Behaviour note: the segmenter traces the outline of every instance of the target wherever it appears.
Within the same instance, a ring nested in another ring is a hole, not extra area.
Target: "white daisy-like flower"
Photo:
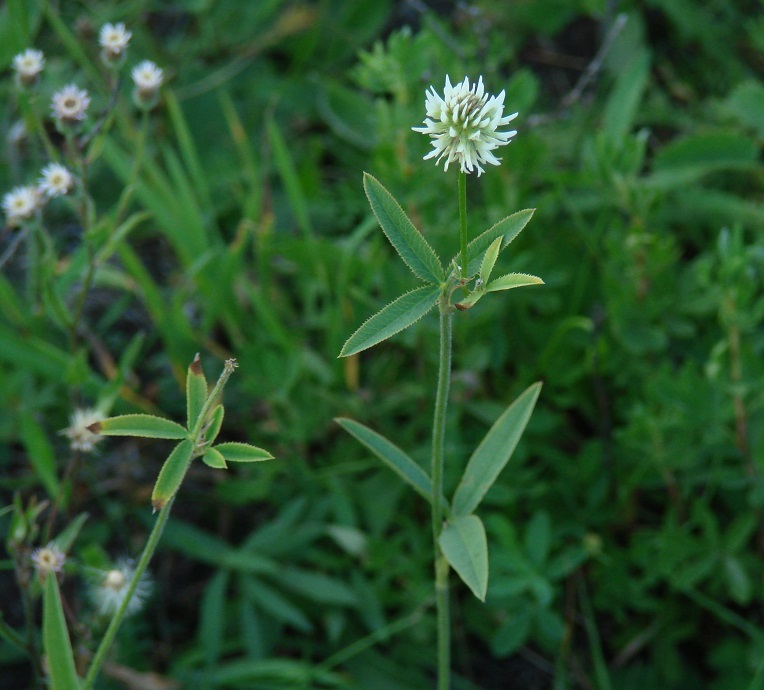
[[[518,113],[503,117],[505,90],[496,97],[486,93],[481,76],[477,83],[470,84],[469,78],[465,77],[463,81],[453,87],[447,75],[442,99],[432,86],[426,94],[426,117],[423,127],[412,127],[413,130],[430,136],[434,150],[424,156],[425,160],[437,156],[436,165],[445,157],[444,170],[453,162],[458,162],[462,172],[471,173],[476,170],[479,177],[484,171],[480,164],[499,165],[500,160],[491,152],[500,146],[506,145],[517,132],[513,130],[504,132],[496,131],[517,117]]]
[[[90,104],[90,98],[86,90],[80,88],[74,84],[70,84],[53,93],[51,106],[53,116],[62,123],[67,124],[73,124],[84,119],[88,108]]]
[[[105,616],[111,616],[121,607],[127,595],[127,591],[135,574],[135,568],[132,561],[128,559],[121,559],[115,563],[115,567],[110,570],[100,572],[94,582],[90,592],[92,600],[100,613]],[[152,586],[151,577],[144,571],[137,583],[126,609],[126,615],[134,614],[141,609],[151,592]]]
[[[158,99],[158,95],[159,89],[163,82],[164,77],[163,70],[150,60],[144,60],[132,69],[131,75],[135,85],[135,89],[133,94],[136,105],[141,108],[149,109],[154,107]]]
[[[44,580],[47,575],[52,572],[60,572],[65,562],[66,558],[65,554],[52,542],[46,546],[34,550],[31,556],[32,561],[40,579]]]
[[[29,86],[36,82],[44,67],[45,61],[43,51],[30,48],[17,55],[13,59],[13,66],[18,82],[24,86]]]
[[[51,163],[42,169],[41,176],[38,181],[40,192],[49,198],[65,195],[71,190],[74,184],[74,177],[67,168],[58,163]]]
[[[87,452],[92,451],[95,447],[104,437],[91,431],[88,427],[104,419],[104,415],[99,411],[93,408],[85,409],[77,408],[70,418],[70,426],[60,432],[70,439],[70,446],[72,450]]]
[[[99,44],[103,49],[104,56],[109,60],[117,60],[122,56],[127,47],[132,34],[126,30],[124,23],[119,23],[115,24],[107,23],[101,29],[99,35]]]
[[[6,217],[8,225],[14,226],[19,224],[20,221],[30,219],[41,204],[40,196],[36,187],[31,185],[15,187],[11,192],[4,195],[2,202],[2,207]]]

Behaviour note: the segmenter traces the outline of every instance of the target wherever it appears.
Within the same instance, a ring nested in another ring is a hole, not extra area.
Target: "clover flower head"
[[[515,130],[500,132],[497,128],[505,126],[517,117],[518,113],[503,116],[505,94],[503,90],[495,97],[486,92],[481,76],[477,82],[471,84],[468,77],[453,87],[447,75],[442,98],[432,86],[426,94],[426,116],[423,127],[412,127],[414,131],[426,134],[432,139],[433,150],[423,157],[426,160],[437,156],[436,165],[445,157],[444,170],[452,163],[458,162],[462,172],[471,173],[476,170],[479,177],[484,171],[480,164],[499,165],[500,160],[491,152],[500,146],[506,145],[517,132]]]
[[[41,198],[36,187],[32,185],[15,187],[12,191],[4,195],[2,202],[2,207],[6,217],[8,225],[12,226],[16,226],[23,220],[27,220],[33,216],[35,212],[41,205]]]
[[[69,438],[71,449],[84,452],[89,452],[93,450],[98,442],[100,442],[104,437],[89,430],[90,426],[104,419],[104,415],[97,410],[92,408],[84,409],[77,408],[70,418],[70,426],[60,432]]]
[[[116,24],[107,23],[101,29],[99,35],[99,45],[102,46],[104,59],[108,62],[118,61],[123,55],[127,47],[132,34],[126,30],[125,24],[120,22]]]
[[[51,163],[42,169],[41,176],[38,181],[39,191],[49,198],[65,195],[71,190],[74,184],[74,177],[67,168],[58,163]]]
[[[36,82],[44,67],[45,61],[44,55],[42,51],[30,48],[17,55],[13,59],[13,67],[19,84],[23,86],[30,86]]]
[[[114,569],[99,572],[90,592],[92,600],[100,613],[105,616],[113,615],[122,605],[126,597],[131,583],[135,575],[135,568],[132,561],[128,559],[120,559],[114,565]],[[151,592],[152,586],[151,578],[144,571],[137,583],[126,609],[128,615],[135,613],[141,609]]]
[[[150,60],[144,60],[132,69],[131,75],[135,85],[134,95],[134,101],[138,107],[148,109],[152,108],[156,105],[158,98],[158,93],[164,79],[163,70]]]
[[[90,104],[90,98],[86,90],[81,89],[74,84],[70,84],[53,93],[51,107],[54,118],[63,124],[74,124],[85,119],[87,109]]]
[[[36,549],[32,552],[31,559],[40,579],[44,580],[47,575],[52,572],[60,572],[65,562],[66,558],[65,554],[52,542],[46,546]]]

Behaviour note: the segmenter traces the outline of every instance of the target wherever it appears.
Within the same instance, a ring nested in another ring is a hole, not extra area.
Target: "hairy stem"
[[[459,214],[460,220],[460,243],[461,265],[461,277],[463,281],[467,278],[467,223],[466,200],[466,173],[460,171],[458,179]]]

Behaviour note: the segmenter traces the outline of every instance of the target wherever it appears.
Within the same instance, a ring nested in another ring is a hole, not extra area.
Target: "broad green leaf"
[[[203,407],[207,397],[208,391],[207,383],[202,368],[198,352],[188,369],[186,383],[187,411],[187,427],[189,430],[193,428]]]
[[[440,284],[445,277],[442,266],[434,251],[423,236],[415,227],[393,196],[372,176],[365,172],[364,177],[364,187],[372,209],[388,239],[406,264],[417,277],[431,284]]]
[[[432,499],[432,485],[430,477],[414,460],[398,447],[378,433],[355,421],[347,418],[334,418],[337,423],[373,453],[406,482],[418,493],[430,503]]]
[[[108,418],[89,427],[93,433],[110,436],[132,436],[148,438],[175,439],[185,439],[188,435],[186,429],[179,424],[167,419],[147,414],[129,414]]]
[[[471,276],[476,274],[480,268],[484,254],[495,240],[499,237],[503,238],[501,245],[502,250],[520,233],[527,224],[535,211],[535,209],[526,209],[517,212],[503,219],[477,237],[468,244],[467,249],[468,266],[466,275]],[[458,264],[461,256],[457,255],[453,260]]]
[[[544,284],[543,280],[533,275],[518,273],[510,273],[494,280],[485,286],[485,291],[488,292],[507,290],[518,287],[532,285]]]
[[[226,442],[213,447],[213,449],[218,451],[224,458],[228,462],[255,462],[273,459],[273,456],[267,451],[258,447],[249,444],[236,442]]]
[[[404,294],[375,314],[362,324],[345,343],[339,356],[346,357],[362,351],[379,343],[412,325],[428,312],[437,302],[440,295],[440,287],[424,286]]]
[[[227,465],[224,457],[215,447],[209,447],[202,456],[202,461],[211,468],[220,469],[226,469]]]
[[[538,382],[526,389],[495,422],[471,457],[453,499],[453,512],[459,515],[468,515],[475,510],[510,458],[521,436],[530,417],[541,389],[542,383]]]
[[[502,245],[503,238],[497,237],[491,244],[485,254],[482,261],[480,271],[480,279],[484,284],[488,282]]]
[[[155,511],[159,510],[169,501],[179,488],[192,459],[193,445],[187,438],[176,446],[163,465],[152,493],[152,504]]]
[[[76,672],[71,644],[67,628],[58,586],[55,574],[51,573],[46,578],[44,589],[43,614],[43,645],[50,677],[50,685],[53,690],[76,690],[80,685]]]
[[[439,540],[439,544],[445,558],[477,598],[484,602],[486,594],[488,581],[488,554],[485,530],[481,519],[474,515],[460,515],[449,521],[441,533]]]

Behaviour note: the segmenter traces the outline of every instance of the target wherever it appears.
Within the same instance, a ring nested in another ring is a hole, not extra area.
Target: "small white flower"
[[[7,223],[12,226],[18,225],[21,220],[25,220],[32,217],[41,204],[41,200],[36,187],[30,185],[17,187],[10,192],[4,195],[2,202],[2,207],[7,219]]]
[[[40,178],[38,182],[40,192],[50,198],[65,195],[71,190],[74,184],[74,178],[67,168],[58,163],[51,163],[42,169]]]
[[[134,101],[138,107],[146,109],[151,109],[157,104],[159,89],[163,82],[164,77],[163,70],[154,63],[148,60],[144,60],[132,69],[131,75],[135,85],[134,95]]]
[[[29,86],[35,82],[44,68],[45,60],[43,52],[35,49],[30,48],[17,55],[13,59],[13,68],[19,83],[25,86]]]
[[[91,598],[101,614],[105,616],[111,616],[118,610],[124,601],[131,582],[135,574],[135,569],[131,560],[127,559],[122,559],[116,562],[113,569],[99,573],[91,590]],[[140,610],[151,592],[152,586],[151,579],[144,570],[137,583],[135,589],[126,609],[126,614],[130,615]]]
[[[445,157],[444,170],[453,162],[459,162],[461,171],[471,173],[476,169],[479,177],[484,171],[480,164],[499,165],[500,160],[491,152],[500,146],[507,145],[517,131],[498,132],[497,128],[504,126],[517,117],[518,113],[503,117],[504,90],[496,97],[485,92],[481,76],[477,83],[470,85],[468,77],[453,87],[447,75],[442,99],[432,86],[426,94],[426,118],[423,127],[415,127],[411,129],[430,136],[434,150],[424,156],[425,160],[437,156],[436,165]]]
[[[105,57],[110,60],[115,60],[120,58],[126,49],[132,34],[126,30],[124,23],[119,23],[115,24],[107,23],[101,29],[99,35],[99,43],[103,50]]]
[[[98,434],[91,432],[88,427],[104,419],[103,414],[97,410],[92,408],[86,409],[77,408],[70,418],[70,426],[60,432],[70,439],[70,449],[86,452],[93,450],[96,444],[101,441],[104,437]]]
[[[44,580],[48,573],[55,572],[60,572],[65,562],[66,558],[65,554],[52,542],[46,546],[34,550],[31,556],[32,561],[40,579]]]
[[[51,106],[53,115],[59,121],[66,124],[72,124],[85,119],[86,111],[90,104],[90,98],[86,90],[78,88],[75,84],[69,84],[53,94]]]

